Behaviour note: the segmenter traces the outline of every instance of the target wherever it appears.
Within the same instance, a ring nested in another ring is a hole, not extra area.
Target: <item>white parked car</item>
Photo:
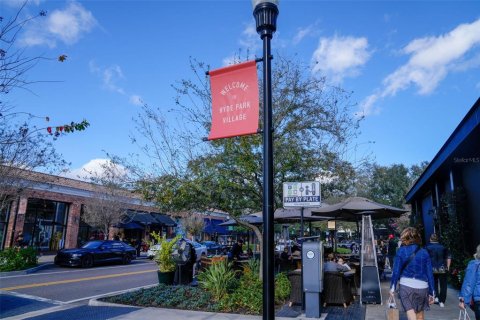
[[[192,240],[184,239],[188,242],[192,244],[195,249],[196,254],[197,258],[197,261],[200,261],[202,256],[206,256],[207,254],[207,248],[206,246],[195,241],[190,241]],[[161,245],[158,244],[151,246],[147,252],[147,257],[152,260],[155,256],[158,250],[160,250],[160,246]]]
[[[155,256],[157,251],[160,250],[160,245],[158,244],[156,244],[152,246],[151,245],[148,251],[147,252],[147,256],[149,259],[153,259]]]

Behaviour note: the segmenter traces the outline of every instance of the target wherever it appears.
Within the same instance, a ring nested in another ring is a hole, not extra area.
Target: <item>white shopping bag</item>
[[[460,311],[459,315],[458,320],[470,320],[470,316],[468,314],[466,309],[460,309]]]

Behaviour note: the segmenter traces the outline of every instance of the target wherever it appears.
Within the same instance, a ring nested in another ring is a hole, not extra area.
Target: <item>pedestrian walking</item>
[[[435,233],[430,236],[430,244],[427,245],[426,248],[430,256],[432,263],[433,272],[434,280],[434,288],[436,293],[438,293],[438,297],[435,297],[435,303],[439,303],[439,306],[443,308],[444,306],[447,294],[447,273],[450,268],[451,262],[451,257],[447,249],[441,243],[440,245],[438,237]]]
[[[400,238],[402,245],[397,251],[393,268],[390,291],[390,297],[393,298],[396,286],[399,284],[399,299],[403,308],[406,312],[408,320],[424,319],[424,311],[429,310],[429,306],[434,303],[434,297],[435,293],[434,288],[432,266],[431,260],[427,250],[421,248],[421,237],[417,229],[412,227],[409,227],[402,231]]]
[[[398,246],[398,238],[395,237],[394,234],[390,234],[389,237],[389,239],[387,247],[387,254],[389,262],[390,267],[393,268],[394,262],[394,257],[395,257]]]
[[[476,252],[474,255],[474,259],[470,261],[467,266],[464,279],[461,290],[459,294],[459,305],[460,309],[465,310],[465,303],[470,304],[475,314],[476,320],[480,320],[480,244],[476,247]]]

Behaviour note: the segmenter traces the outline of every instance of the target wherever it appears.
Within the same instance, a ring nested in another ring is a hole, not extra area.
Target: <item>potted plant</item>
[[[172,257],[172,253],[177,242],[180,238],[180,236],[176,236],[175,238],[171,239],[166,239],[166,235],[162,237],[158,234],[154,232],[151,234],[156,241],[159,246],[159,248],[156,252],[154,260],[157,264],[159,269],[157,272],[159,282],[164,284],[169,285],[173,284],[174,276],[175,272],[176,264]]]

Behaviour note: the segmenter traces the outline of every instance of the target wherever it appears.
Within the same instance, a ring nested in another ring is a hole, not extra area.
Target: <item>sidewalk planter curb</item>
[[[34,273],[40,270],[50,267],[54,265],[53,263],[44,263],[35,267],[23,270],[18,271],[0,272],[0,277],[14,276],[19,275],[24,275]]]
[[[99,306],[114,307],[133,308],[141,308],[141,307],[129,305],[119,304],[107,302],[99,301],[98,301],[96,297],[95,299],[90,299],[88,303],[89,306]]]

